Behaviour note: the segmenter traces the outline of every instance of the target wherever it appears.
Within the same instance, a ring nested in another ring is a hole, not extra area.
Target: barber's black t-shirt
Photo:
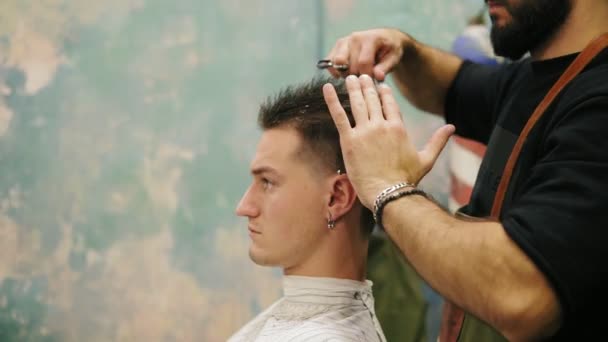
[[[552,340],[582,340],[586,337],[607,336],[604,319],[608,317],[608,58],[608,51],[604,51],[579,75],[565,88],[532,130],[526,140],[516,166],[502,209],[500,220],[508,234],[546,276],[558,295],[564,315],[561,329]],[[486,156],[482,163],[469,205],[463,208],[464,213],[478,217],[489,216],[497,187],[504,167],[518,136],[532,113],[554,83],[577,55],[570,55],[539,62],[523,61],[500,67],[484,66],[465,61],[448,93],[446,101],[446,121],[455,125],[457,134],[488,144]]]

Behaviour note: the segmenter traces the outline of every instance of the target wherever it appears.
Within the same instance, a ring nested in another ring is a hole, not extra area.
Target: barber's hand
[[[344,110],[339,101],[335,90],[331,84],[326,84],[323,88],[324,97],[340,135],[340,141],[347,173],[363,205],[371,209],[377,195],[384,189],[397,183],[405,181],[416,184],[431,170],[438,156],[455,130],[454,125],[446,125],[436,131],[423,150],[418,152],[409,138],[397,104],[390,88],[384,84],[376,87],[372,79],[366,75],[358,77],[350,75],[346,79],[352,112],[355,120],[355,128],[351,126]]]
[[[403,46],[412,39],[404,33],[396,29],[375,29],[367,31],[355,32],[338,40],[326,58],[332,61],[334,65],[349,65],[349,70],[341,72],[333,68],[327,69],[333,76],[337,78],[351,74],[357,75],[362,74],[372,75],[376,80],[383,81],[388,73],[399,63],[403,54]]]

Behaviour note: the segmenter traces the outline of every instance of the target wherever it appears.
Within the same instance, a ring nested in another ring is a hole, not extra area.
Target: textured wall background
[[[221,341],[281,294],[278,272],[254,266],[247,257],[248,238],[243,221],[236,218],[232,210],[249,180],[247,167],[259,133],[255,127],[256,107],[261,100],[284,85],[309,79],[315,73],[314,64],[337,38],[354,30],[382,26],[400,27],[420,39],[446,49],[465,24],[466,18],[479,9],[482,0],[328,0],[324,1],[218,0],[1,0],[0,13],[0,341]],[[403,111],[420,145],[441,122],[421,115],[404,103]],[[444,157],[425,185],[439,198],[445,200],[448,191]]]

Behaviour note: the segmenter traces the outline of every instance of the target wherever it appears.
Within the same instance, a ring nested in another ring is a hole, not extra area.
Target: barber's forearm
[[[420,196],[409,196],[389,203],[383,212],[383,224],[387,232],[416,270],[426,281],[444,297],[490,324],[508,338],[516,340],[549,336],[559,328],[559,306],[556,297],[545,278],[536,267],[508,236],[499,222],[470,222],[457,219],[426,199]]]
[[[444,111],[444,104],[447,91],[454,79],[462,63],[462,59],[452,54],[421,43],[415,40],[411,36],[405,35],[403,45],[403,55],[401,61],[395,68],[392,74],[397,85],[402,93],[413,105],[422,110],[435,114],[442,115]]]

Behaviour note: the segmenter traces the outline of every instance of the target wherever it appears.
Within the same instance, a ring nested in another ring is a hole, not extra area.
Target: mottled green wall
[[[379,26],[394,26],[407,30],[420,39],[445,48],[465,25],[465,18],[481,7],[481,0],[370,0],[366,1],[344,0],[309,1],[233,0],[1,0],[0,13],[0,341],[221,341],[281,293],[278,272],[254,266],[247,258],[248,239],[243,221],[235,217],[232,210],[249,180],[247,167],[259,133],[255,126],[256,108],[263,98],[284,85],[309,79],[315,73],[314,62],[337,38],[353,30]],[[426,118],[405,104],[403,111],[422,143],[439,121]],[[426,184],[440,199],[448,190],[442,161]]]

